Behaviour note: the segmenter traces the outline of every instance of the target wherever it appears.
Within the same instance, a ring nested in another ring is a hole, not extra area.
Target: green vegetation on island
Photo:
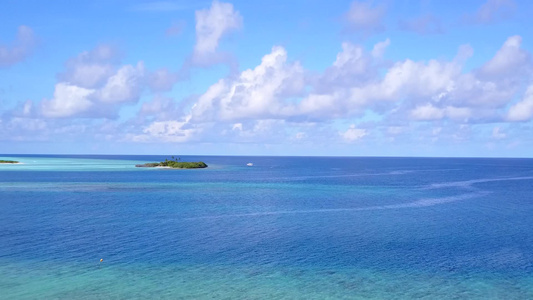
[[[16,164],[20,163],[18,161],[6,160],[0,160],[0,163],[5,164]]]
[[[173,155],[172,160],[165,159],[165,161],[158,163],[151,163],[139,164],[135,166],[138,167],[165,167],[179,169],[188,169],[205,168],[209,166],[203,162],[182,162],[181,163],[180,158],[176,158],[175,159]]]

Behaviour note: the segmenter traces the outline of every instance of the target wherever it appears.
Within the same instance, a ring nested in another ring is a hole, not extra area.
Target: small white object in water
[[[247,166],[253,166],[253,163],[247,163]]]

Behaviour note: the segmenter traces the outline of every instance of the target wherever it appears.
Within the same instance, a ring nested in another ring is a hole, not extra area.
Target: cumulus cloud
[[[226,3],[215,0],[209,9],[199,10],[195,12],[196,22],[196,43],[194,49],[194,56],[195,60],[202,60],[215,53],[219,45],[220,39],[227,34],[242,27],[242,17],[238,11],[234,10],[232,3]]]
[[[143,79],[145,72],[144,64],[140,61],[136,66],[128,65],[123,66],[117,70],[115,74],[108,78],[106,83],[96,94],[98,102],[107,103],[137,102],[143,87]]]
[[[142,61],[135,65],[118,65],[117,52],[111,47],[107,45],[100,45],[90,51],[83,52],[74,58],[67,61],[65,71],[58,75],[59,82],[55,86],[53,99],[43,99],[39,105],[43,116],[49,118],[86,117],[115,117],[121,104],[137,102],[147,84],[146,76],[147,72]]]
[[[413,120],[424,121],[429,121],[438,120],[442,119],[446,117],[450,119],[458,120],[462,122],[467,122],[469,117],[471,116],[471,110],[466,107],[461,107],[447,106],[443,108],[439,108],[434,106],[430,103],[418,106],[411,111],[410,115]]]
[[[194,129],[184,127],[188,124],[186,119],[184,122],[174,121],[156,121],[152,123],[147,127],[143,131],[144,135],[139,135],[134,137],[141,140],[150,141],[154,140],[168,142],[182,142],[189,141],[193,137]]]
[[[433,120],[442,119],[444,116],[444,111],[441,109],[437,108],[430,104],[424,104],[426,105],[419,106],[414,109],[411,113],[411,116],[416,120]]]
[[[325,121],[339,118],[346,119],[362,116],[364,112],[370,110],[383,116],[407,121],[437,121],[446,119],[457,123],[494,122],[503,119],[503,110],[513,99],[520,85],[520,81],[496,80],[496,70],[503,72],[520,64],[524,65],[529,54],[516,45],[520,37],[510,37],[492,58],[479,69],[468,72],[463,72],[463,65],[473,53],[471,46],[465,45],[459,47],[456,57],[449,61],[442,60],[416,61],[408,59],[394,63],[381,70],[380,60],[386,47],[391,43],[388,39],[376,44],[370,53],[360,46],[345,42],[332,64],[323,74],[309,78],[299,62],[289,62],[287,52],[281,47],[274,47],[271,53],[265,55],[260,65],[245,71],[235,78],[221,79],[198,98],[191,111],[191,122],[231,122],[238,123],[250,119],[284,119],[292,122]],[[510,54],[513,59],[502,59]],[[517,115],[510,112],[509,116]]]
[[[353,142],[362,138],[367,135],[367,130],[364,129],[356,128],[354,124],[352,124],[345,132],[341,132],[341,135],[343,139],[347,142]]]
[[[53,118],[60,117],[68,117],[85,111],[93,106],[93,102],[88,98],[96,92],[93,90],[87,89],[66,83],[59,83],[55,85],[54,97],[50,100],[43,100],[41,103],[42,112],[44,116]]]
[[[348,31],[360,34],[366,36],[383,31],[385,28],[383,21],[386,11],[384,6],[373,6],[371,1],[353,1],[348,11],[344,16],[345,26]]]
[[[33,31],[30,27],[26,26],[19,26],[15,40],[11,45],[4,45],[0,44],[0,68],[8,67],[15,64],[20,62],[27,58],[31,54],[37,43],[37,39]]]
[[[114,65],[117,59],[117,53],[116,49],[109,45],[102,44],[89,51],[84,51],[74,58],[67,60],[65,67],[65,71],[58,74],[59,80],[75,85],[86,88],[94,88],[102,85],[108,77],[112,75],[114,71]]]
[[[488,116],[487,120],[494,120],[497,113],[496,109],[501,109],[511,102],[520,88],[525,82],[531,73],[532,67],[530,60],[530,54],[521,48],[521,36],[512,36],[507,39],[493,57],[485,63],[478,69],[468,73],[459,74],[454,80],[450,82],[449,88],[440,95],[441,102],[450,105],[476,108],[476,117]],[[460,63],[463,59],[458,59],[455,63]],[[470,49],[466,52],[473,52]],[[484,111],[480,109],[487,109]]]
[[[427,62],[416,62],[409,59],[395,63],[383,72],[383,76],[379,74],[379,70],[367,53],[364,65],[369,67],[368,71],[363,71],[359,77],[357,73],[350,76],[342,76],[343,72],[352,72],[359,69],[350,66],[347,71],[335,70],[334,74],[339,74],[338,78],[344,78],[328,85],[332,88],[318,90],[302,100],[300,104],[301,112],[310,115],[319,115],[327,119],[335,117],[348,117],[360,114],[370,108],[382,113],[394,107],[393,103],[407,103],[426,101],[433,98],[438,99],[440,95],[453,88],[455,78],[461,74],[461,65],[455,62],[445,62],[434,60]],[[330,83],[326,79],[324,82]],[[325,74],[328,75],[328,69]]]
[[[198,100],[192,110],[192,120],[202,122],[208,121],[223,120],[227,121],[234,120],[257,118],[282,118],[286,115],[282,101],[286,97],[297,94],[304,88],[303,67],[297,62],[292,63],[287,61],[287,53],[284,48],[277,46],[272,48],[272,52],[262,58],[261,64],[254,68],[243,71],[236,79],[223,79],[211,86]]]
[[[371,53],[374,58],[382,58],[385,52],[386,48],[390,46],[390,40],[388,37],[385,41],[379,42],[376,44],[375,44]]]
[[[42,141],[47,139],[50,125],[45,121],[41,119],[22,117],[14,116],[9,119],[5,120],[0,120],[0,130],[3,132],[8,132],[12,134],[6,134],[0,135],[0,141]]]
[[[348,86],[363,85],[376,75],[376,69],[373,63],[373,58],[376,56],[382,56],[389,42],[388,38],[386,41],[376,44],[375,48],[371,56],[361,46],[346,42],[342,43],[342,51],[337,54],[336,58],[331,67],[327,68],[322,76],[318,80],[319,90],[330,90],[340,86]]]
[[[504,20],[512,16],[516,9],[516,3],[512,0],[488,0],[482,4],[475,13],[466,17],[467,21],[479,24],[488,24],[493,23]]]
[[[533,117],[533,84],[528,87],[522,100],[515,104],[511,106],[508,112],[507,116],[507,120],[512,121],[530,121]]]
[[[431,97],[447,89],[454,78],[460,74],[462,66],[453,62],[448,62],[436,60],[431,60],[427,62],[420,61],[418,62],[408,59],[404,61],[395,63],[387,72],[375,91],[381,98],[390,99],[396,99],[407,96],[412,97]]]
[[[500,79],[512,76],[524,76],[524,71],[528,72],[531,66],[530,54],[528,52],[521,48],[522,38],[517,35],[508,38],[503,45],[497,52],[494,57],[482,66],[480,70],[480,75],[493,78]]]
[[[102,46],[78,55],[67,63],[64,72],[59,75],[53,96],[37,105],[30,101],[19,105],[17,118],[23,120],[33,117],[32,128],[42,127],[42,120],[56,124],[69,118],[93,118],[107,124],[101,128],[87,128],[96,132],[104,139],[114,139],[129,142],[157,142],[180,143],[188,142],[275,143],[302,143],[319,140],[327,144],[340,143],[345,144],[363,140],[371,143],[382,136],[391,140],[414,139],[410,132],[418,132],[417,141],[467,141],[476,126],[484,126],[485,138],[495,140],[508,135],[509,130],[498,129],[490,136],[496,122],[511,121],[529,122],[533,117],[533,87],[528,88],[524,95],[519,94],[524,85],[531,85],[530,77],[526,76],[531,70],[529,53],[522,48],[520,36],[513,36],[506,40],[492,58],[478,68],[466,71],[463,66],[474,51],[469,45],[460,46],[455,57],[449,60],[435,59],[424,61],[407,59],[391,62],[383,60],[385,51],[392,43],[388,38],[368,48],[348,42],[342,43],[336,56],[332,56],[330,66],[320,73],[309,72],[297,61],[292,61],[284,47],[274,46],[256,66],[219,80],[202,93],[180,101],[159,95],[141,104],[137,117],[126,121],[104,122],[101,118],[116,115],[122,105],[135,104],[148,86],[154,92],[169,90],[177,79],[176,74],[166,69],[147,71],[141,61],[135,65],[120,65],[113,51],[109,52]],[[23,125],[3,119],[3,128]],[[336,120],[352,126],[339,131]],[[512,74],[514,68],[520,75]],[[71,127],[76,131],[83,127]]]
[[[427,63],[408,61],[397,63],[388,70],[381,85],[385,91],[385,82],[389,82],[388,86],[396,87],[390,95],[404,99],[399,111],[393,116],[398,117],[408,109],[407,115],[413,120],[439,120],[447,118],[459,122],[494,122],[503,119],[504,109],[515,97],[521,86],[526,82],[531,69],[528,53],[520,47],[521,37],[515,36],[509,38],[496,53],[493,58],[489,60],[480,68],[467,73],[463,72],[463,65],[467,57],[472,56],[473,50],[468,46],[461,46],[455,59],[449,62],[432,60]]]
[[[135,142],[148,143],[153,142],[176,143],[195,141],[201,138],[202,132],[206,126],[199,126],[189,123],[191,115],[186,115],[181,117],[173,116],[173,119],[166,119],[158,117],[154,120],[144,123],[135,124],[134,129],[123,136],[123,141],[130,142]],[[144,110],[154,109],[158,111],[159,107],[145,107]]]

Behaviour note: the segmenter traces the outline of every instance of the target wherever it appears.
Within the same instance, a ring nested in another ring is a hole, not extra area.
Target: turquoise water
[[[211,167],[200,170],[174,170],[135,168],[134,164],[164,160],[163,156],[4,156],[0,159],[16,159],[24,164],[0,166],[0,298],[9,299],[282,299],[466,299],[533,299],[533,293],[533,183],[533,159],[344,158],[279,157],[182,157],[182,160],[203,160]]]

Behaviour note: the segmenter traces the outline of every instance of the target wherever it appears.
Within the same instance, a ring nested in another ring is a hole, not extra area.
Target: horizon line
[[[491,159],[533,159],[533,157],[522,157],[500,156],[404,156],[382,155],[374,155],[376,156],[368,155],[248,155],[226,154],[181,154],[180,156],[201,156],[224,157],[304,157],[327,158],[448,158],[452,158]],[[0,157],[4,156],[8,157],[15,156],[178,156],[175,154],[79,154],[67,154],[63,153],[51,154],[44,154],[32,153],[28,154],[0,153]]]

